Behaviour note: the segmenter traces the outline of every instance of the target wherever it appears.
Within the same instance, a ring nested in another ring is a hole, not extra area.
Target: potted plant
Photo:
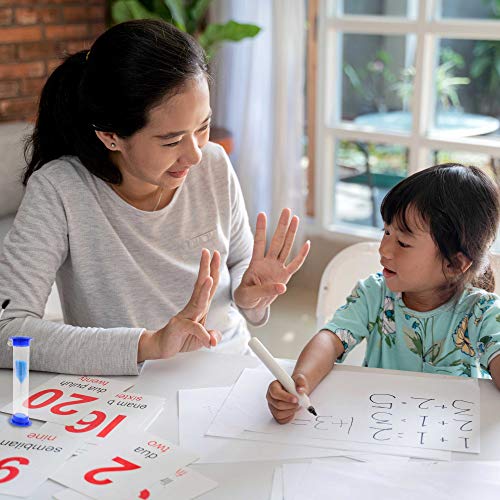
[[[260,31],[260,27],[252,24],[243,24],[231,20],[222,24],[207,22],[207,11],[213,0],[108,0],[110,9],[111,20],[113,24],[135,19],[162,19],[173,24],[181,30],[194,36],[206,52],[208,61],[210,61],[222,43],[228,41],[236,42],[246,38],[255,37]],[[232,149],[232,140],[231,135],[227,130],[220,127],[211,127],[210,139],[222,145],[229,154]]]

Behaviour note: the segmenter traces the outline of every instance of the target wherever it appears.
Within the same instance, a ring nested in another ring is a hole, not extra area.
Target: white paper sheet
[[[230,463],[248,461],[283,460],[297,458],[305,458],[335,456],[341,456],[344,452],[315,447],[287,445],[282,443],[266,443],[240,440],[236,442],[232,439],[204,436],[214,417],[229,393],[230,387],[179,390],[179,437],[180,445],[184,448],[196,451],[200,456],[198,463]]]
[[[341,430],[344,434],[328,432],[328,437],[313,438],[310,434],[301,432],[300,427],[289,424],[282,426],[273,421],[264,398],[269,382],[273,379],[272,375],[260,370],[247,370],[241,375],[207,432],[208,435],[235,438],[290,443],[353,451],[383,453],[441,460],[449,460],[451,456],[449,452],[442,450],[435,450],[421,445],[421,448],[376,443],[370,436],[371,442],[347,441],[351,413],[371,416],[364,400],[350,397],[350,388],[353,379],[357,373],[339,372],[328,376],[312,395],[311,399],[320,415],[328,415],[327,410],[337,411],[337,407],[331,408],[333,399],[338,403],[339,413],[343,417]],[[452,384],[465,383],[459,387],[467,388],[468,401],[472,401],[479,394],[477,381],[473,380],[448,381]],[[424,383],[428,392],[428,380],[402,376],[398,382],[405,387],[419,386]],[[370,374],[361,374],[365,380],[372,381],[377,377],[377,383],[382,384],[392,383],[387,377],[400,378],[396,376]],[[266,433],[259,432],[252,436],[253,432],[241,431],[241,427],[248,429],[265,429]],[[335,392],[335,399],[331,396],[338,387],[344,395],[342,400]],[[311,415],[303,409],[297,414],[297,418]],[[479,440],[470,438],[468,442],[475,445]],[[474,418],[478,420],[479,409],[475,409]],[[330,439],[332,434],[345,440]],[[330,387],[334,378],[335,388]],[[272,428],[273,432],[269,432],[268,425]],[[379,424],[374,420],[374,426]]]
[[[269,500],[283,500],[283,471],[282,466],[277,466],[274,470],[272,486],[270,498]]]
[[[378,500],[382,498],[386,500],[419,500],[423,498],[445,500],[455,500],[459,498],[479,498],[483,500],[492,500],[498,498],[500,465],[499,463],[473,462],[433,463],[407,462],[408,463],[372,464],[335,464],[335,466],[313,463],[308,466],[303,464],[301,469],[295,471],[302,479],[289,494],[284,496],[284,500],[329,500],[333,497],[337,500]],[[288,479],[284,476],[284,482]]]

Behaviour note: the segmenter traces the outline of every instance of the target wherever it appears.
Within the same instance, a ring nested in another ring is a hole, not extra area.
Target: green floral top
[[[342,362],[353,347],[366,338],[367,344],[364,366],[482,378],[489,378],[488,366],[492,356],[500,350],[500,296],[469,286],[460,296],[431,311],[417,312],[406,307],[400,293],[393,292],[387,287],[383,276],[379,273],[359,282],[343,306],[336,311],[333,317],[324,327],[337,335],[345,346],[345,352],[337,362]]]

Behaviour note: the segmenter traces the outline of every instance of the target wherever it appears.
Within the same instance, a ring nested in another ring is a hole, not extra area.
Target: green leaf
[[[386,335],[384,336],[386,344],[390,347],[392,347],[391,340],[389,336],[390,335]]]
[[[169,10],[172,15],[172,18],[176,26],[183,31],[186,31],[186,11],[182,0],[163,0],[165,5]]]
[[[190,7],[188,12],[191,23],[193,24],[195,28],[204,16],[212,0],[195,0]]]
[[[470,73],[473,78],[477,78],[481,76],[486,69],[490,66],[490,61],[488,58],[484,57],[479,57],[475,59],[474,59],[471,65]]]
[[[224,24],[212,24],[208,25],[205,31],[199,36],[198,40],[207,53],[209,57],[213,54],[213,52],[219,43],[226,40],[231,41],[239,41],[248,37],[255,37],[261,30],[261,28],[255,25],[249,24],[242,24],[231,20]]]
[[[159,16],[145,8],[138,0],[118,0],[111,6],[111,13],[112,19],[115,23],[119,23],[136,19],[158,19]]]
[[[363,86],[357,72],[356,71],[352,65],[348,64],[347,63],[344,67],[344,71],[350,82],[355,89],[359,89]]]

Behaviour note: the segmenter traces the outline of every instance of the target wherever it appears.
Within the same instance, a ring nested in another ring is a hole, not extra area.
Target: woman
[[[178,352],[213,346],[223,352],[244,352],[249,335],[244,318],[259,326],[267,320],[270,303],[287,289],[285,285],[307,257],[309,242],[288,265],[287,261],[299,221],[284,209],[267,254],[265,250],[266,215],[259,214],[253,243],[239,183],[222,148],[208,141],[211,114],[207,68],[202,50],[192,38],[160,20],[140,20],[116,25],[99,37],[88,52],[82,51],[67,58],[51,75],[42,91],[36,128],[31,139],[31,154],[25,176],[26,192],[12,228],[6,238],[0,264],[0,297],[12,300],[0,323],[2,346],[10,335],[33,336],[31,366],[36,370],[84,374],[137,374],[143,360],[171,357]],[[65,324],[41,320],[54,279],[60,292]],[[0,350],[0,366],[10,367],[11,353],[5,349]]]

